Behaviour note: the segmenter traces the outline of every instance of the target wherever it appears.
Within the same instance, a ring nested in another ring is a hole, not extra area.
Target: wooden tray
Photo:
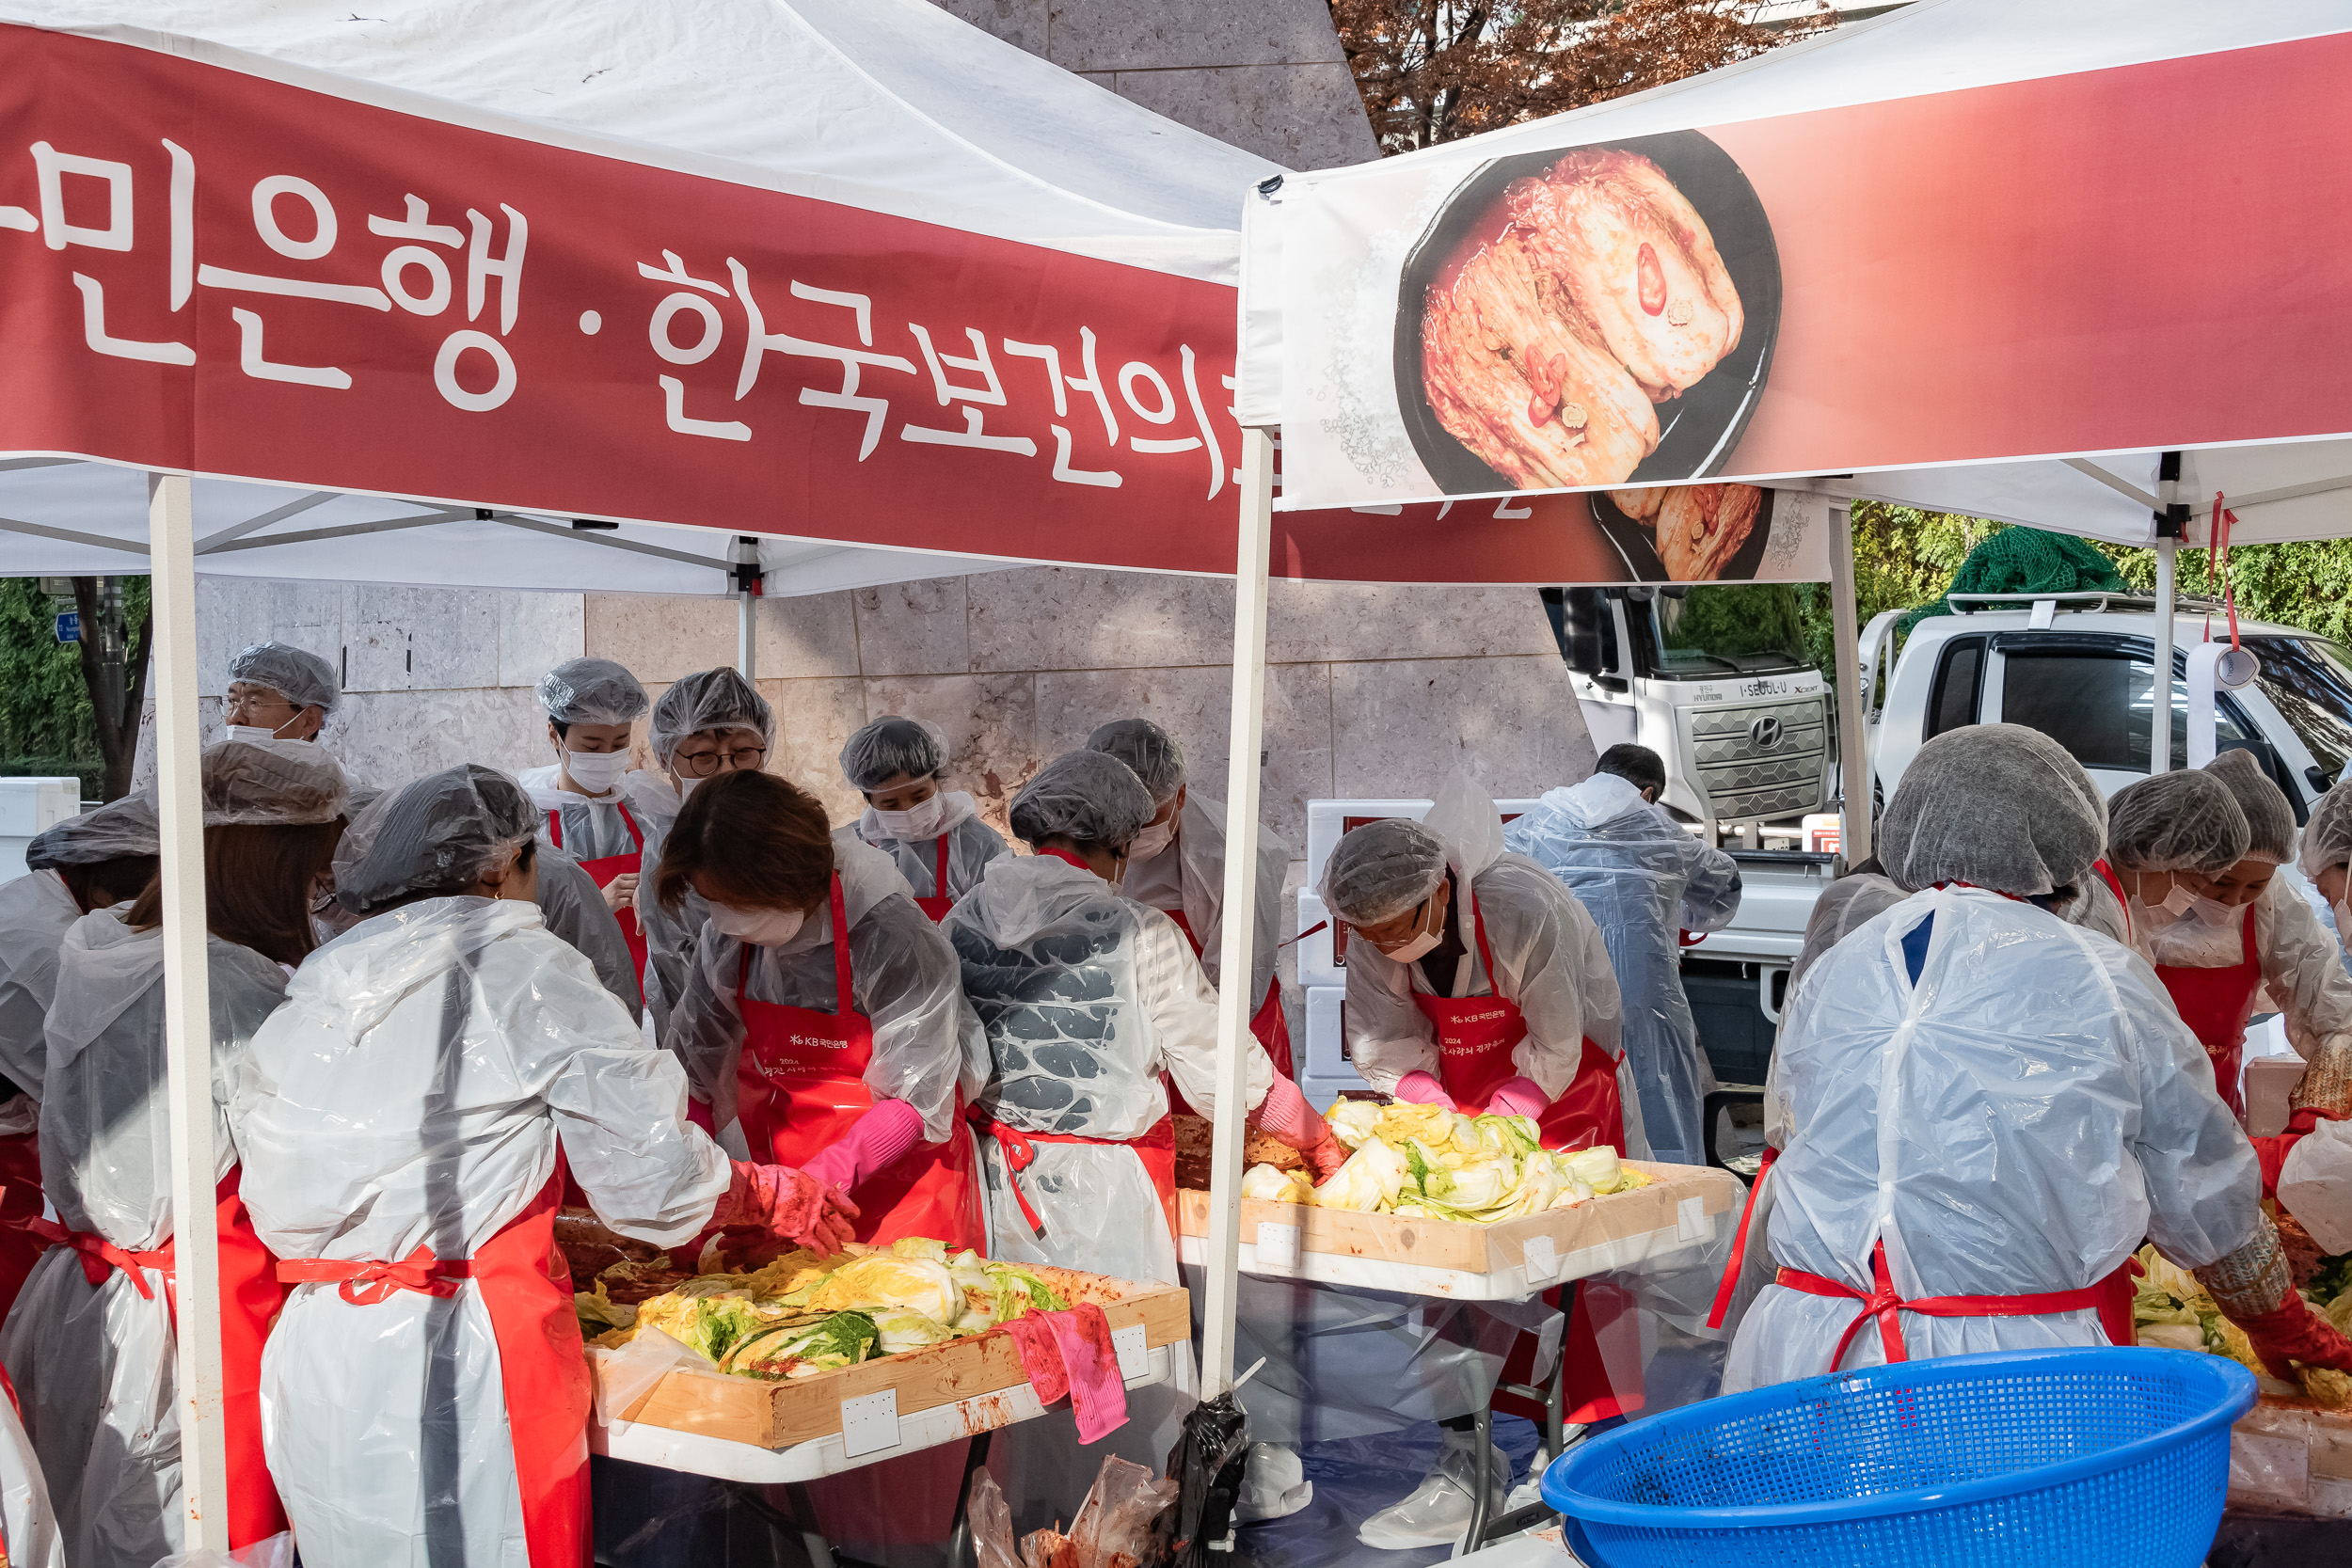
[[[713,1372],[672,1371],[624,1413],[623,1419],[774,1449],[821,1439],[842,1432],[841,1402],[894,1388],[900,1417],[1026,1386],[1027,1378],[1010,1337],[991,1333],[787,1382],[771,1383]],[[1090,1300],[1102,1306],[1113,1333],[1141,1323],[1147,1347],[1159,1347],[1190,1338],[1189,1297],[1182,1287],[1133,1283],[1044,1266],[1034,1266],[1035,1273],[1073,1304]],[[1004,1422],[984,1420],[975,1432]]]
[[[1629,1267],[1702,1245],[1737,1218],[1747,1190],[1735,1175],[1709,1167],[1627,1162],[1656,1179],[1650,1186],[1519,1219],[1490,1224],[1439,1221],[1249,1199],[1241,1204],[1242,1271],[1249,1274],[1470,1299],[1516,1299],[1553,1283],[1612,1269]],[[1180,1190],[1181,1255],[1191,1263],[1204,1260],[1210,1195]]]
[[[2312,1517],[2352,1519],[2352,1412],[2320,1408],[2305,1401],[2266,1395],[2233,1428],[2228,1501],[2232,1506]]]

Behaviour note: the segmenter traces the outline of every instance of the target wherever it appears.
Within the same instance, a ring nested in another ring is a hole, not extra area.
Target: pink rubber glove
[[[1439,1105],[1451,1113],[1459,1109],[1438,1079],[1426,1071],[1416,1070],[1405,1075],[1398,1083],[1394,1095],[1397,1100],[1413,1103]]]
[[[708,1228],[748,1227],[759,1229],[831,1257],[854,1237],[850,1222],[861,1212],[852,1202],[797,1168],[732,1161],[732,1185],[715,1206]]]
[[[1343,1164],[1349,1151],[1331,1135],[1327,1121],[1314,1112],[1294,1081],[1278,1075],[1251,1120],[1263,1131],[1301,1152],[1318,1186]]]
[[[801,1170],[810,1178],[846,1193],[854,1193],[864,1181],[893,1165],[922,1139],[923,1126],[920,1115],[908,1102],[895,1099],[880,1101],[859,1117],[849,1131],[804,1164]]]
[[[1534,1081],[1520,1075],[1508,1080],[1492,1093],[1487,1108],[1489,1114],[1525,1116],[1532,1119],[1539,1118],[1551,1102]]]

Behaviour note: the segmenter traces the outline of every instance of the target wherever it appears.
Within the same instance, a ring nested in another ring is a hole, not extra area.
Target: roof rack
[[[2051,593],[1954,593],[1947,594],[1947,602],[1956,614],[2026,608],[2044,601],[2054,602],[2058,608],[2076,612],[2099,612],[2114,607],[2153,612],[2158,606],[2153,594],[2137,592],[2078,591]],[[2180,594],[2175,597],[2176,610],[2189,614],[2222,610],[2222,601],[2205,596]]]

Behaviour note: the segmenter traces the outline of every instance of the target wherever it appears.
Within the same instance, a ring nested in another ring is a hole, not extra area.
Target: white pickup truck
[[[1926,619],[1894,650],[1895,611],[1874,618],[1859,641],[1873,801],[1880,810],[1926,740],[1964,724],[1998,721],[2028,725],[2059,741],[2109,794],[2149,772],[2155,617],[2153,598],[2117,594],[1953,595],[1954,613]],[[1728,1082],[1760,1083],[1789,962],[1797,954],[1813,902],[1834,873],[1830,856],[1734,850],[1742,867],[1743,899],[1738,919],[1684,954],[1684,979],[1718,1076]],[[2216,697],[2217,748],[2251,750],[2286,794],[2299,821],[2352,758],[2352,652],[2315,633],[2242,620],[2240,637],[2262,663],[2252,683]],[[2176,626],[2170,751],[2173,768],[2186,764],[2186,645],[2201,640],[2205,603],[2183,599]]]

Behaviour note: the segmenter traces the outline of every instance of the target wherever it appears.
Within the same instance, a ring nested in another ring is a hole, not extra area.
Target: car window
[[[1930,702],[1929,720],[1924,739],[1977,722],[1985,640],[1981,635],[1951,639],[1943,651]]]
[[[2093,650],[2034,649],[2009,651],[2004,661],[2000,719],[2042,731],[2065,748],[2088,768],[2146,773],[2150,767],[2152,659]],[[2186,767],[2186,685],[2177,676],[2172,683],[2171,767]],[[2217,743],[2252,739],[2225,704],[2216,712]]]

